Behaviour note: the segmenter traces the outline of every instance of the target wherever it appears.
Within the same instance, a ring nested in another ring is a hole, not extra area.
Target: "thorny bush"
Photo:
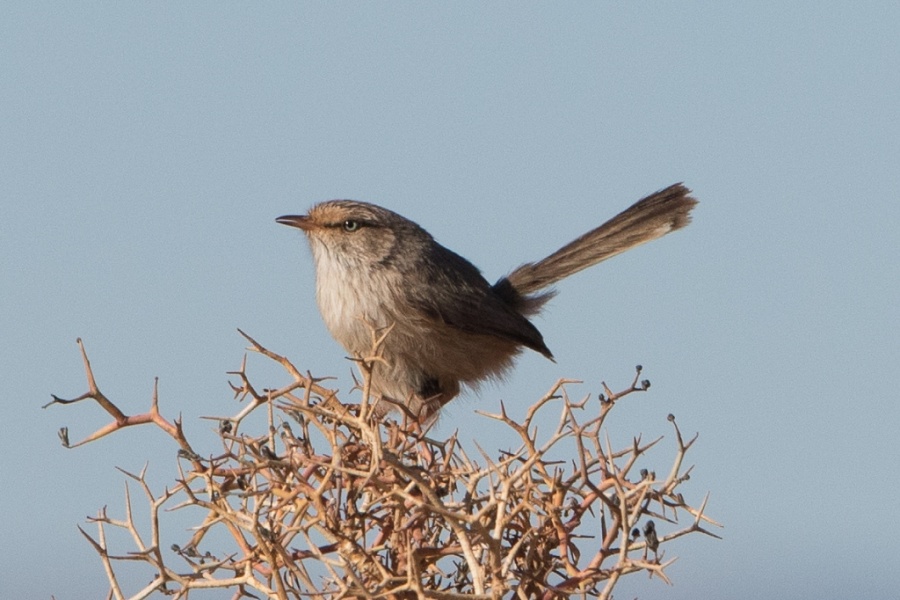
[[[612,449],[603,429],[611,410],[623,396],[648,389],[639,367],[631,385],[619,394],[609,390],[574,402],[566,393],[571,381],[561,380],[531,406],[523,419],[512,419],[502,406],[499,414],[483,415],[514,431],[521,443],[516,451],[490,453],[477,447],[477,459],[465,450],[456,433],[439,441],[408,421],[377,418],[366,387],[367,374],[378,367],[377,345],[372,360],[362,362],[361,404],[343,405],[332,390],[244,334],[254,351],[282,364],[293,382],[278,389],[257,388],[248,376],[246,355],[232,385],[236,396],[248,402],[236,416],[217,419],[221,448],[204,454],[189,442],[179,421],[170,422],[160,414],[156,390],[148,413],[128,416],[99,390],[83,346],[79,339],[89,390],[71,401],[54,396],[53,405],[94,399],[114,420],[77,444],[69,444],[67,430],[59,431],[64,445],[72,448],[132,425],[154,423],[177,442],[179,478],[162,493],[152,491],[143,474],[125,473],[142,491],[150,508],[149,532],[141,533],[134,520],[130,493],[126,493],[126,518],[113,520],[103,509],[95,519],[97,536],[82,532],[101,558],[110,584],[109,597],[139,599],[158,593],[186,599],[194,589],[230,589],[235,597],[298,598],[531,598],[608,597],[622,576],[643,571],[668,582],[663,548],[670,540],[719,525],[705,515],[706,497],[695,508],[678,490],[690,477],[683,458],[697,437],[685,440],[671,415],[677,446],[666,476],[636,465],[660,439],[644,443],[638,436],[626,448]],[[177,545],[160,540],[160,521],[168,511],[190,508],[202,510],[189,539]],[[122,589],[115,570],[122,561],[144,562],[151,572],[151,583],[129,595]],[[135,550],[123,555],[113,554],[105,541],[107,527],[124,528],[132,538]],[[268,430],[253,435],[244,419],[259,407],[268,410]],[[227,549],[221,547],[222,532],[234,543]]]

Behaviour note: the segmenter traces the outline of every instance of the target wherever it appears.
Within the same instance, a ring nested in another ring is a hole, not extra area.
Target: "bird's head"
[[[415,223],[394,212],[373,204],[349,200],[332,200],[315,205],[304,215],[286,215],[275,219],[278,223],[301,229],[309,240],[317,265],[323,261],[336,262],[348,268],[378,268],[389,267],[415,251],[415,246],[431,243],[432,237]]]

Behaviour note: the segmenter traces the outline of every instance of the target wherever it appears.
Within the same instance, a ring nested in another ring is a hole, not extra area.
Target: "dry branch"
[[[666,479],[636,466],[660,440],[643,443],[639,436],[627,447],[613,450],[604,432],[609,413],[624,396],[649,389],[639,366],[632,385],[616,394],[603,384],[604,394],[573,401],[566,390],[576,382],[560,380],[517,421],[501,406],[499,414],[485,415],[516,432],[522,444],[516,451],[496,453],[479,448],[480,460],[472,460],[455,434],[444,440],[431,439],[417,427],[373,419],[365,382],[361,405],[342,405],[335,392],[243,333],[252,351],[280,363],[293,380],[290,385],[269,389],[252,385],[245,357],[232,385],[236,396],[249,402],[234,417],[216,417],[221,448],[203,457],[192,448],[179,422],[169,423],[159,412],[156,387],[148,413],[128,417],[100,391],[80,340],[89,391],[71,401],[54,396],[52,405],[94,399],[114,420],[77,444],[69,445],[67,431],[60,432],[65,446],[75,447],[133,425],[154,423],[178,444],[180,477],[161,494],[154,494],[141,474],[124,473],[141,489],[150,511],[150,533],[143,537],[134,523],[130,488],[126,485],[125,518],[112,520],[103,510],[93,521],[99,529],[96,538],[81,530],[101,558],[113,598],[146,598],[157,591],[181,599],[200,589],[229,589],[234,597],[299,598],[529,598],[608,597],[621,576],[644,571],[667,582],[664,546],[673,539],[692,533],[713,535],[708,528],[720,526],[705,514],[706,497],[696,509],[685,501],[679,487],[689,478],[683,459],[697,437],[685,442],[672,416],[677,448]],[[160,538],[160,521],[167,510],[200,509],[203,514],[185,545],[165,544]],[[121,561],[143,562],[151,572],[151,583],[128,596],[115,571]],[[135,551],[124,555],[110,554],[106,539],[105,527],[122,528],[130,534]],[[264,405],[268,412],[268,431],[255,434],[242,430],[245,417]],[[360,364],[364,382],[379,363],[378,339],[371,360]],[[215,547],[213,532],[224,531],[232,542],[229,548]],[[555,423],[551,431],[539,432],[538,424]],[[690,523],[680,524],[682,512]]]

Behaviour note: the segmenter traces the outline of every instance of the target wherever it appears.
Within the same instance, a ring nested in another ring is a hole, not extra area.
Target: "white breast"
[[[391,292],[383,274],[355,264],[349,264],[345,256],[337,255],[315,242],[312,246],[316,264],[317,290],[317,301],[324,321],[333,337],[353,354],[360,355],[368,353],[372,344],[371,330],[366,323],[376,327],[386,327],[388,319],[379,300]]]

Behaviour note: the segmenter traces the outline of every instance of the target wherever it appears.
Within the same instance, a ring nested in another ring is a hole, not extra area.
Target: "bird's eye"
[[[360,227],[360,223],[358,221],[350,219],[346,219],[342,224],[342,228],[347,232],[353,232],[357,231]]]

